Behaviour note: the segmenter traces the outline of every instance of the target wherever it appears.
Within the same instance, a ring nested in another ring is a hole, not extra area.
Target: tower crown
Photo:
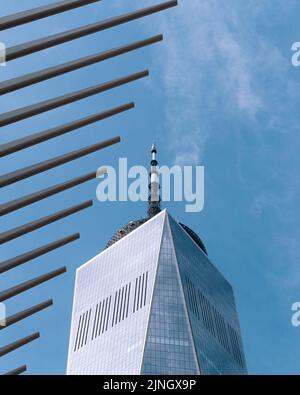
[[[131,221],[117,231],[109,241],[106,246],[107,249],[114,244],[122,239],[136,229],[147,222],[152,218],[161,212],[161,208],[160,201],[161,203],[160,192],[159,175],[157,157],[157,149],[154,143],[151,148],[151,163],[150,180],[149,187],[148,210],[148,216],[137,220]],[[202,241],[198,235],[191,229],[182,223],[178,223],[189,235],[205,254],[207,255],[207,251]]]

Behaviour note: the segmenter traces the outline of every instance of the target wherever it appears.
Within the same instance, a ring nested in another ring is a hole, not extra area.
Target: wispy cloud
[[[289,85],[284,80],[282,74],[289,66],[287,61],[275,45],[256,30],[256,22],[261,19],[265,22],[265,12],[273,6],[280,10],[280,1],[260,1],[242,2],[234,0],[222,2],[214,0],[190,1],[180,1],[177,11],[167,14],[161,14],[158,19],[161,30],[165,33],[167,44],[161,48],[160,66],[163,70],[162,84],[166,102],[166,127],[170,132],[171,149],[176,157],[177,162],[187,161],[199,162],[209,138],[218,132],[212,119],[217,117],[220,112],[233,119],[243,118],[255,123],[259,114],[269,111],[270,105],[277,105],[274,101],[273,88],[269,87],[269,98],[262,81],[268,81],[270,77],[278,79],[277,84],[282,82],[286,91]],[[275,111],[270,120],[275,128],[280,125],[280,112]],[[181,153],[177,157],[178,147]]]
[[[181,156],[177,157],[177,161],[187,160],[197,162],[202,154],[207,140],[213,132],[211,125],[207,122],[208,114],[218,116],[220,104],[230,113],[242,112],[246,116],[253,118],[261,108],[263,104],[255,85],[254,72],[252,63],[253,57],[241,33],[244,29],[238,16],[238,12],[234,12],[228,2],[222,2],[222,8],[219,1],[197,1],[181,2],[177,10],[171,17],[162,15],[159,20],[169,44],[163,48],[162,57],[162,66],[164,70],[163,82],[165,89],[167,104],[167,125],[172,137],[174,153],[180,148]]]
[[[161,15],[158,19],[160,28],[165,34],[167,45],[162,46],[160,54],[159,67],[163,70],[161,82],[166,106],[166,127],[170,148],[176,162],[180,164],[201,163],[209,142],[214,141],[222,131],[222,123],[232,124],[234,130],[226,132],[229,139],[234,138],[236,145],[236,164],[237,180],[242,188],[249,193],[251,212],[255,219],[272,211],[270,226],[270,246],[276,245],[283,251],[287,250],[284,283],[294,285],[300,282],[290,281],[295,278],[295,272],[298,268],[299,255],[296,247],[300,241],[289,207],[297,206],[295,193],[300,190],[295,183],[295,175],[290,172],[291,167],[300,165],[293,148],[299,144],[298,131],[298,116],[293,116],[299,103],[299,83],[295,82],[289,56],[284,49],[280,48],[280,41],[276,35],[272,35],[273,24],[281,24],[281,18],[290,18],[298,4],[293,0],[289,1],[288,5],[282,0],[248,1],[232,0],[228,1],[206,0],[182,0],[175,12]],[[280,258],[274,253],[272,263],[276,280],[282,279]],[[280,237],[283,228],[285,232],[284,237]],[[247,177],[248,171],[253,178]],[[252,145],[248,147],[249,139]]]

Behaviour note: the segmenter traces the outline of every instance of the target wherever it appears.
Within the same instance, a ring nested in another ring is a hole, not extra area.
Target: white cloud
[[[181,0],[178,8],[167,14],[161,14],[158,19],[159,27],[165,36],[165,44],[160,47],[160,59],[155,59],[155,63],[162,71],[162,93],[166,102],[166,129],[169,136],[170,147],[178,164],[201,163],[208,141],[223,132],[220,120],[229,119],[236,125],[244,124],[248,126],[246,131],[239,131],[239,138],[233,139],[236,143],[236,166],[240,184],[253,200],[252,208],[253,217],[263,215],[267,211],[272,213],[270,241],[270,246],[275,244],[283,250],[287,249],[284,283],[292,285],[299,284],[294,271],[298,269],[299,256],[296,247],[300,236],[294,232],[293,216],[287,214],[288,206],[296,205],[295,196],[296,186],[293,178],[287,176],[290,167],[298,163],[297,156],[290,157],[291,148],[298,144],[295,132],[298,128],[297,117],[291,115],[296,108],[299,92],[291,74],[292,70],[289,58],[281,48],[278,37],[271,34],[272,24],[280,24],[282,19],[291,15],[297,2],[291,0],[288,5],[282,0],[249,1],[231,0],[224,1],[212,0]],[[283,255],[273,256],[275,283],[283,279],[281,261]],[[249,180],[245,175],[245,167],[253,177],[253,169],[261,167],[260,182],[253,178],[249,187]],[[288,136],[281,148],[278,144],[278,138],[275,145],[269,144],[277,134]],[[246,162],[251,156],[258,162],[251,167]],[[250,132],[254,135],[251,148],[247,147]],[[279,174],[273,174],[279,165],[281,169]],[[281,237],[282,228],[285,228],[285,236]],[[229,139],[231,131],[226,131]],[[272,189],[267,181],[272,181]],[[264,176],[266,183],[261,182]],[[262,155],[266,149],[266,156]]]
[[[177,8],[159,15],[157,19],[159,28],[165,35],[165,44],[160,47],[160,58],[154,61],[162,71],[162,84],[166,102],[166,127],[169,132],[170,147],[178,162],[186,161],[200,162],[207,140],[219,131],[214,128],[214,118],[218,117],[219,111],[234,119],[244,118],[247,122],[255,124],[260,113],[269,111],[271,106],[275,106],[270,122],[273,122],[273,128],[280,125],[280,104],[273,100],[279,84],[281,90],[286,91],[290,88],[285,77],[289,64],[275,44],[257,32],[257,23],[267,24],[266,13],[276,8],[278,15],[283,6],[281,0],[273,0],[242,2],[234,0],[229,1],[207,0],[181,0]],[[276,86],[269,86],[267,92],[261,82],[268,81],[271,76],[276,82]],[[283,13],[289,13],[287,6]],[[180,148],[180,157],[176,156]]]
[[[166,37],[167,44],[162,48],[160,66],[164,69],[163,82],[167,100],[167,126],[170,131],[173,143],[172,149],[177,153],[180,146],[181,155],[176,161],[188,160],[197,162],[201,156],[207,140],[212,132],[208,120],[213,114],[218,115],[218,106],[220,101],[226,105],[224,109],[235,114],[238,110],[246,116],[253,118],[262,106],[262,100],[255,86],[251,56],[241,34],[243,27],[238,17],[238,12],[234,12],[227,2],[222,2],[222,8],[219,1],[195,1],[182,1],[177,9],[171,14],[166,15],[162,14],[159,19],[160,26]]]

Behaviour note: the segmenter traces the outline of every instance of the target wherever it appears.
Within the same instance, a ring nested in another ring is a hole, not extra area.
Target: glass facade
[[[193,342],[181,284],[171,234],[168,223],[166,222],[163,234],[156,278],[155,283],[146,344],[144,354],[142,374],[149,375],[199,375],[199,370]]]
[[[201,374],[246,374],[247,372],[238,319],[232,287],[191,238],[172,217],[168,216],[173,238],[176,255],[185,295],[186,305],[188,309],[194,341],[200,367]]]
[[[148,320],[150,309],[161,239],[165,217],[164,211],[92,259],[77,270],[74,297],[68,360],[67,373],[74,375],[121,374],[119,375],[140,374]]]
[[[238,374],[247,374],[245,360],[232,287],[221,274],[191,237],[167,212],[163,211],[121,239],[77,270],[70,337],[67,373],[72,374],[161,375]]]

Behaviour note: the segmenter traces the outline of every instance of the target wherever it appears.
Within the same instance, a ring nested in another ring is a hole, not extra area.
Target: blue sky
[[[298,17],[300,6],[296,0],[226,0],[181,0],[178,8],[87,37],[10,62],[0,70],[0,80],[6,79],[160,33],[164,33],[164,42],[4,96],[0,98],[1,113],[150,67],[149,78],[3,128],[0,137],[1,143],[134,100],[137,109],[1,159],[1,174],[120,134],[122,138],[121,144],[2,189],[0,200],[4,202],[93,170],[104,164],[116,166],[119,157],[128,157],[129,165],[148,165],[151,143],[156,140],[160,164],[197,164],[206,166],[205,211],[197,214],[184,213],[184,203],[169,203],[164,206],[177,218],[194,229],[205,242],[210,258],[233,285],[236,296],[249,372],[253,374],[299,374],[300,329],[291,326],[291,305],[300,300],[299,251],[299,142],[300,69],[291,65],[291,43],[300,40]],[[145,203],[98,203],[94,197],[98,181],[93,181],[4,217],[0,227],[3,231],[56,211],[93,198],[95,203],[92,208],[1,246],[1,261],[77,231],[81,231],[81,240],[1,276],[1,290],[64,265],[68,265],[68,274],[8,301],[7,306],[9,315],[49,298],[54,297],[54,307],[1,332],[1,344],[5,344],[37,330],[41,330],[41,339],[0,359],[0,371],[4,372],[27,362],[30,374],[65,374],[75,269],[102,250],[110,236],[128,220],[145,216]],[[10,46],[116,15],[158,2],[150,0],[104,1],[1,33],[0,40]],[[0,1],[1,14],[5,15],[27,8],[47,4],[48,0]]]

